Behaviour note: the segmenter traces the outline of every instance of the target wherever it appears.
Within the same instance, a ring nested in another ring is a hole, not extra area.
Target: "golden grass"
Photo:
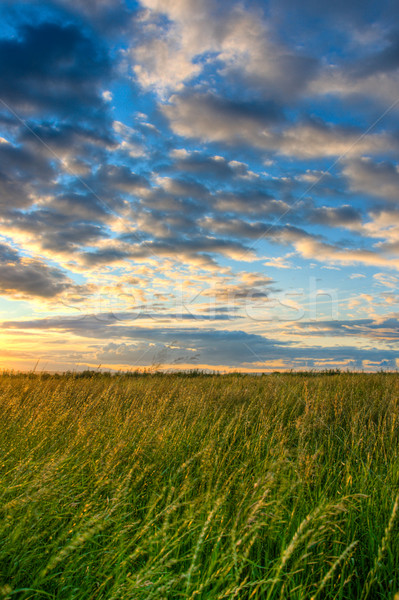
[[[392,599],[399,590],[399,530],[398,526],[399,454],[399,378],[398,374],[270,375],[257,377],[234,375],[94,375],[90,377],[7,374],[0,376],[1,515],[0,598],[20,599],[139,600],[187,598],[191,600],[242,599]]]

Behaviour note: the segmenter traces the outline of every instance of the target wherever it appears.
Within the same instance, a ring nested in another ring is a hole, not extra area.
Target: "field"
[[[257,377],[240,375],[73,375],[4,374],[0,378],[1,502],[0,599],[131,600],[304,599],[395,599],[399,590],[399,374],[274,374]]]

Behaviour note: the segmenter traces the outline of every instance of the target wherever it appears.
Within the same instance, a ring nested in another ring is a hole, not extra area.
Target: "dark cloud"
[[[360,224],[362,219],[361,213],[350,205],[344,205],[337,207],[329,207],[325,206],[317,207],[310,211],[308,215],[310,222],[325,225],[337,227],[356,224]]]
[[[198,192],[202,189],[195,185],[191,186],[188,181],[184,188],[189,192],[189,198],[173,193],[174,184],[164,186],[160,185],[151,189],[150,193],[143,195],[140,199],[141,206],[154,212],[154,216],[159,219],[160,217],[178,213],[189,218],[201,215],[208,209],[210,197],[207,193],[198,199]],[[182,187],[179,185],[179,191],[182,192]]]
[[[42,261],[32,259],[21,256],[18,252],[8,245],[0,244],[0,294],[10,296],[17,296],[27,298],[37,297],[42,298],[52,298],[72,287],[72,282],[67,278],[63,272],[56,268],[50,267]]]
[[[106,324],[136,321],[147,320],[152,320],[155,324],[168,322],[169,323],[180,321],[216,321],[238,319],[238,315],[232,313],[231,307],[229,310],[231,314],[220,314],[216,309],[211,312],[216,314],[204,314],[204,311],[201,312],[194,309],[191,305],[187,306],[183,304],[180,311],[172,312],[166,309],[161,306],[158,311],[149,311],[144,308],[140,311],[113,312],[88,315],[84,318],[94,318]]]
[[[32,184],[46,184],[49,179],[53,179],[55,172],[54,167],[42,156],[31,149],[24,146],[16,145],[9,143],[0,143],[0,165],[3,172],[8,179],[12,180],[17,185],[22,182]]]
[[[377,29],[385,31],[397,23],[398,11],[397,3],[390,0],[343,0],[320,2],[316,0],[306,0],[299,2],[295,0],[270,0],[268,13],[275,28],[281,37],[292,46],[296,44],[305,44],[306,49],[314,56],[331,56],[340,58],[344,54],[346,59],[345,50],[355,54],[362,51],[361,36],[365,34],[366,40],[369,32]],[[370,45],[366,43],[367,50]]]
[[[227,364],[237,367],[268,367],[268,361],[279,360],[287,366],[308,367],[319,366],[323,367],[323,362],[346,361],[352,367],[362,368],[362,361],[374,361],[377,365],[386,360],[389,366],[394,367],[398,352],[394,350],[378,350],[358,348],[351,346],[338,346],[321,347],[317,346],[299,347],[271,338],[238,330],[225,330],[166,327],[140,327],[116,324],[115,320],[105,323],[94,315],[76,319],[58,318],[26,321],[6,321],[1,324],[4,329],[45,330],[54,330],[68,335],[72,334],[93,339],[121,340],[117,342],[111,342],[113,351],[129,344],[130,353],[124,357],[130,362],[147,365],[151,363],[151,353],[154,347],[149,344],[159,344],[167,348],[174,347],[176,351],[166,355],[164,363],[173,362],[172,358],[185,352],[189,362],[190,353],[195,353],[199,362],[211,365]],[[115,362],[123,362],[115,351]]]
[[[280,350],[288,345],[287,344],[242,331],[237,331],[206,329],[150,327],[137,327],[129,325],[105,324],[94,316],[77,319],[67,319],[59,318],[28,321],[11,321],[3,322],[2,327],[6,329],[18,329],[22,327],[27,330],[33,329],[42,330],[56,330],[93,338],[101,338],[133,340],[137,342],[145,342],[144,346],[140,344],[138,356],[143,353],[143,348],[148,349],[148,343],[153,342],[167,345],[174,341],[182,349],[188,346],[198,353],[203,361],[219,365],[221,357],[229,363],[236,365],[246,361],[253,363],[257,360],[262,360],[273,357],[273,351],[279,357],[287,352]],[[148,364],[148,357],[147,357],[144,364]]]
[[[80,221],[78,215],[68,212],[68,207],[79,211],[80,219],[85,213],[95,215],[97,222],[104,213],[100,206],[100,213],[90,211],[90,207],[76,206],[77,198],[74,203],[69,197],[69,201],[58,200],[58,206],[65,210],[64,214],[55,210],[39,209],[31,212],[9,211],[7,226],[13,229],[27,234],[38,241],[43,250],[77,253],[81,245],[89,245],[97,242],[106,235],[102,227],[94,222]],[[6,230],[6,221],[2,227]],[[56,201],[53,208],[57,207]]]
[[[234,161],[230,161],[221,156],[210,156],[198,151],[185,154],[180,153],[173,166],[173,170],[180,171],[187,173],[192,173],[200,177],[206,181],[216,179],[224,180],[248,175],[248,170],[247,165]]]
[[[189,214],[185,214],[187,211],[187,202],[182,205],[182,213],[174,211],[170,214],[160,212],[155,210],[149,211],[142,211],[136,215],[136,222],[140,233],[144,232],[149,236],[159,238],[175,238],[179,235],[193,235],[198,234],[198,226],[195,220]]]
[[[163,189],[168,193],[175,197],[177,196],[187,198],[202,199],[206,198],[209,193],[209,191],[206,186],[195,181],[176,178],[171,179],[167,179],[163,181]]]
[[[93,185],[98,186],[104,191],[104,185],[111,189],[113,188],[129,194],[136,194],[150,187],[149,183],[145,177],[132,172],[129,167],[110,164],[106,165],[101,165],[97,172],[93,181]]]
[[[180,261],[197,264],[197,266],[216,266],[215,262],[211,255],[220,255],[232,258],[241,258],[245,256],[254,257],[252,252],[244,245],[237,241],[206,236],[183,239],[179,236],[172,238],[149,240],[137,244],[137,233],[123,235],[123,247],[116,245],[112,248],[102,249],[90,252],[82,252],[82,260],[89,265],[106,264],[126,259],[163,258],[167,257],[176,258]]]
[[[185,336],[175,330],[165,330],[160,340],[155,334],[147,333],[147,339],[152,341],[152,346],[146,341],[139,341],[133,344],[112,342],[105,347],[99,347],[95,359],[103,364],[108,361],[116,365],[121,364],[147,365],[152,363],[164,365],[184,363],[195,367],[195,362],[217,367],[222,363],[237,368],[249,368],[268,369],[278,360],[280,368],[325,369],[338,364],[350,369],[363,369],[363,361],[372,362],[374,367],[395,369],[397,353],[390,350],[379,352],[371,350],[364,350],[353,347],[330,348],[312,347],[295,349],[276,340],[249,334],[242,331],[208,331],[188,330]]]
[[[88,267],[92,266],[107,265],[112,265],[113,263],[125,260],[131,257],[131,253],[126,250],[122,250],[116,247],[114,248],[101,249],[93,251],[85,251],[81,252],[80,258]],[[146,252],[143,250],[140,255],[140,257],[151,256],[151,251]]]
[[[399,168],[398,164],[386,161],[376,162],[369,158],[364,157],[360,159],[348,161],[343,170],[344,175],[348,178],[351,189],[356,191],[382,199],[389,202],[393,201],[397,202],[399,198]]]
[[[256,303],[259,300],[265,301],[269,296],[271,291],[276,291],[271,287],[274,282],[271,278],[258,276],[258,278],[254,277],[248,277],[248,279],[236,284],[227,281],[217,282],[208,289],[204,291],[202,295],[218,302],[230,302],[232,312],[240,307],[241,304],[248,309],[248,304]]]
[[[267,192],[248,189],[250,190],[245,191],[227,192],[222,192],[216,195],[213,200],[213,209],[218,212],[226,214],[235,214],[259,216],[280,216],[285,214],[290,208],[288,204],[281,200],[277,200]]]
[[[390,73],[395,70],[399,69],[399,31],[396,30],[389,33],[385,48],[378,52],[361,59],[356,66],[351,69],[351,75],[355,77],[366,77],[380,73]]]
[[[0,208],[1,212],[8,212],[10,207],[17,208],[26,208],[30,206],[32,202],[30,195],[32,188],[26,184],[9,178],[6,174],[0,172]]]
[[[207,217],[200,222],[204,228],[216,234],[238,238],[257,239],[266,237],[269,239],[283,243],[290,243],[298,240],[307,239],[313,239],[313,236],[302,229],[291,226],[283,226],[265,222],[250,222],[237,219],[224,219],[220,217],[215,218],[211,217]]]
[[[203,228],[208,231],[225,236],[231,236],[235,238],[241,238],[256,239],[271,232],[274,232],[274,228],[272,224],[260,222],[250,222],[237,219],[231,219],[227,220],[222,218],[216,219],[217,218],[205,217],[200,223]]]
[[[14,37],[0,40],[0,87],[2,100],[11,106],[12,110],[30,113],[37,111],[53,111],[64,116],[73,116],[74,120],[96,116],[103,110],[103,102],[99,94],[99,87],[110,74],[110,62],[103,47],[85,34],[79,27],[71,23],[63,25],[53,22],[43,22],[34,25],[22,24]]]
[[[64,194],[53,197],[47,204],[47,208],[57,215],[61,217],[63,226],[67,221],[77,223],[84,221],[89,222],[94,225],[95,222],[107,220],[109,214],[107,205],[95,195],[90,192],[86,194],[75,194],[77,193]]]
[[[56,172],[53,165],[41,155],[35,152],[30,148],[5,142],[0,144],[0,211],[2,215],[11,217],[15,209],[27,209],[35,203],[37,196],[44,195],[53,189]]]
[[[383,16],[390,4],[389,0],[382,0],[377,4],[372,0],[338,0],[321,4],[318,0],[303,0],[299,6],[296,0],[272,0],[271,4],[274,10],[281,12],[290,11],[308,18],[313,22],[315,17],[321,18],[328,23],[332,18],[342,20],[349,20],[352,22],[365,22],[374,20],[377,16]]]
[[[302,322],[298,324],[299,328],[307,330],[308,335],[342,336],[361,337],[369,338],[374,340],[395,341],[399,340],[399,319],[396,316],[392,317],[382,317],[378,319],[373,319],[369,318],[365,319],[325,321],[309,322]]]
[[[72,0],[55,0],[55,4],[67,10],[70,14],[80,16],[88,20],[91,26],[99,30],[100,33],[109,37],[120,36],[128,31],[131,26],[132,13],[128,8],[127,3],[123,0],[85,0],[85,2],[77,3]]]
[[[104,121],[101,126],[90,123],[81,124],[74,122],[72,113],[70,122],[62,121],[43,121],[39,123],[35,121],[26,121],[27,127],[20,126],[18,133],[17,141],[26,151],[34,155],[37,160],[42,160],[55,165],[56,170],[79,178],[89,173],[107,160],[107,151],[112,151],[116,145],[107,123]]]

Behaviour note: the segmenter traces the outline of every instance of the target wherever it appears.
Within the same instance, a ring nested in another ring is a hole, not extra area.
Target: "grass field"
[[[180,598],[196,600],[236,599],[394,599],[399,591],[399,374],[278,374],[259,376],[160,375],[76,376],[19,375],[10,373],[0,376],[1,503],[0,598],[43,599],[167,600]]]

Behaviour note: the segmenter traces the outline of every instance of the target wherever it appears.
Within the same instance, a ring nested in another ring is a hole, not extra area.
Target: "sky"
[[[22,370],[143,369],[192,369],[253,372],[294,369],[391,370],[399,367],[399,27],[399,5],[391,0],[246,0],[99,0],[1,1],[0,17],[0,368]]]

